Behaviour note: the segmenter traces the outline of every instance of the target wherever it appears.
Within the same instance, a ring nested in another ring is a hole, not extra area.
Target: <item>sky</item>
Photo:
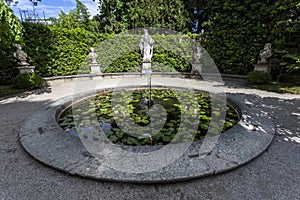
[[[68,14],[70,10],[75,8],[76,5],[75,0],[43,0],[40,2],[38,2],[38,6],[35,7],[35,11],[38,15],[40,18],[44,18],[43,13],[44,11],[46,19],[47,18],[52,17],[57,17],[61,10],[62,11]],[[20,18],[20,14],[19,10],[29,10],[29,13],[33,13],[33,7],[30,1],[28,0],[19,0],[19,3],[15,6],[11,6],[11,7],[14,11],[15,15]],[[98,1],[86,0],[81,0],[82,3],[89,9],[89,13],[90,13],[92,17],[98,13],[97,8],[98,10]]]

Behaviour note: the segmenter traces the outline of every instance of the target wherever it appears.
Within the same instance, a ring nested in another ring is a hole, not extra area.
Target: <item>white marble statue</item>
[[[15,44],[16,49],[17,48],[15,52],[14,53],[14,57],[19,61],[18,64],[20,66],[28,66],[29,64],[27,62],[27,53],[23,51],[21,45],[19,44]]]
[[[154,41],[149,34],[147,29],[144,29],[144,34],[142,36],[141,41],[139,45],[141,52],[143,55],[143,62],[151,62],[151,61],[153,54],[153,49]]]
[[[194,63],[200,63],[200,61],[203,56],[202,50],[201,47],[198,46],[196,49],[196,50],[193,54]]]
[[[97,61],[98,56],[95,52],[95,51],[93,47],[90,48],[90,53],[88,55],[89,60],[90,58],[91,64],[98,64]]]

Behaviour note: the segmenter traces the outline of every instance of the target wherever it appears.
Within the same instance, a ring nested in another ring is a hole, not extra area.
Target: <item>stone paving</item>
[[[263,111],[273,118],[276,129],[276,133],[274,141],[262,155],[247,164],[228,172],[208,177],[169,184],[134,184],[99,181],[73,176],[50,168],[38,162],[27,154],[20,144],[18,134],[24,120],[42,107],[54,102],[62,97],[74,94],[74,83],[77,93],[88,90],[95,86],[92,81],[76,82],[60,80],[51,82],[51,87],[46,91],[37,91],[32,94],[26,94],[0,101],[0,109],[1,113],[0,122],[1,143],[0,150],[2,154],[0,158],[0,199],[298,199],[300,192],[298,188],[300,181],[300,128],[299,124],[300,112],[300,95],[278,94],[240,87],[236,85],[225,86],[219,85],[215,87],[241,99],[249,105]],[[110,86],[116,83],[116,79],[108,79],[106,85]],[[187,80],[193,84],[204,85],[201,81]],[[127,83],[132,85],[132,79]],[[178,81],[173,79],[174,83]]]

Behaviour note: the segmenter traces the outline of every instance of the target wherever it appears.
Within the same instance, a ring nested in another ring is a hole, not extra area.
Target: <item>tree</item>
[[[22,26],[17,17],[13,15],[13,11],[5,4],[4,0],[0,0],[0,84],[10,84],[10,82],[17,72],[14,68],[15,64],[16,64],[13,55],[14,50],[15,50],[14,46],[15,42],[22,43]]]
[[[5,2],[9,5],[13,4],[14,5],[18,4],[20,2],[17,0],[5,0]],[[37,6],[39,1],[40,2],[43,0],[28,0],[34,5],[32,6]]]
[[[167,1],[163,0],[145,0],[141,1],[137,0],[128,1],[122,0],[100,0],[99,3],[100,14],[95,18],[100,21],[101,29],[107,32],[120,32],[125,30],[130,29],[145,27],[161,27],[179,31],[187,31],[187,25],[189,22],[189,15],[182,0],[171,0]]]
[[[207,0],[185,0],[187,1],[183,1],[187,10],[190,14],[190,22],[189,27],[190,31],[198,33],[201,33],[204,28],[202,24],[208,20],[208,15],[207,8],[206,3],[207,5]]]
[[[91,31],[95,31],[95,27],[97,27],[94,22],[90,19],[89,20],[90,15],[86,6],[79,0],[75,0],[76,2],[76,8],[70,11],[69,14],[67,14],[61,11],[61,12],[58,19],[53,19],[53,24],[57,26],[59,26],[70,29],[81,28]]]
[[[3,45],[8,46],[16,42],[20,42],[22,38],[22,26],[20,22],[15,15],[14,15],[12,10],[7,6],[3,0],[0,0],[0,42],[1,46]]]
[[[271,33],[274,37],[275,54],[272,60],[274,67],[273,71],[277,72],[277,81],[282,77],[289,81],[293,79],[299,83],[300,65],[300,34],[300,5],[299,1],[295,0],[290,0],[284,1],[277,0],[274,4],[274,8],[272,9],[272,13],[275,17],[275,23],[273,25]]]

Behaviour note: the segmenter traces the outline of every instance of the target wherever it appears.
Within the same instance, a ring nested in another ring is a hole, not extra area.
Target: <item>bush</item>
[[[25,42],[24,50],[28,55],[28,62],[32,65],[36,67],[35,72],[43,77],[73,75],[78,74],[78,70],[81,69],[84,62],[89,52],[89,48],[108,37],[106,34],[99,34],[82,29],[81,28],[71,29],[46,25],[37,23],[23,23],[25,33],[24,36],[24,44]]]
[[[0,69],[0,85],[10,85],[12,83],[12,79],[17,76],[17,75],[19,71],[17,68],[11,68],[7,69]]]
[[[247,76],[247,80],[249,84],[265,84],[269,82],[270,82],[271,79],[269,73],[261,71],[251,71],[253,72],[249,72]]]
[[[139,45],[141,39],[141,35],[120,34],[115,36],[113,35],[106,40],[101,43],[96,47],[96,51],[98,55],[98,59],[97,60],[101,67],[102,72],[108,73],[127,72],[140,72],[142,63],[142,56],[140,52]],[[191,38],[186,35],[162,35],[154,34],[150,36],[155,40],[154,49],[152,60],[153,71],[158,72],[176,71],[183,72],[190,72],[191,70],[192,51],[193,43]]]
[[[12,81],[12,86],[17,89],[28,89],[28,90],[40,88],[43,86],[44,81],[42,77],[38,75],[31,73],[28,73],[24,74],[20,74],[15,77]]]
[[[15,50],[15,48],[13,45],[9,46],[1,46],[1,43],[0,45],[0,85],[10,85],[13,78],[17,75],[19,70],[16,68],[17,64],[16,60],[13,55]]]

